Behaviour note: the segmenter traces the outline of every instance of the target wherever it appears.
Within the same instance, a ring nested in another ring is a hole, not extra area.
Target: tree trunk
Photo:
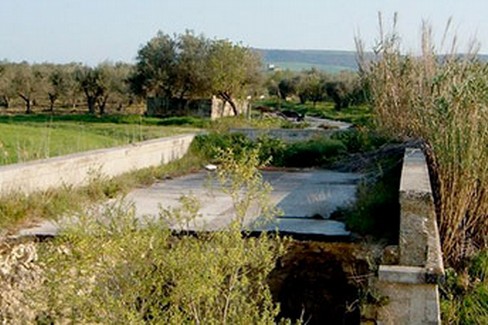
[[[24,100],[26,109],[25,113],[27,114],[31,114],[32,112],[31,105],[31,101],[29,97],[23,94],[19,93],[17,94]]]
[[[5,107],[5,109],[8,109],[10,106],[10,98],[8,96],[4,95],[5,96],[2,96]]]
[[[56,94],[48,93],[50,104],[50,112],[52,113],[54,110],[54,105],[57,98]]]
[[[88,108],[89,115],[90,114],[95,114],[95,107],[97,99],[97,96],[91,94],[89,90],[88,89],[84,89],[84,92],[86,97]]]
[[[98,98],[99,113],[102,115],[105,114],[106,102],[107,104],[108,98],[110,96],[106,95],[108,96],[103,96]]]
[[[88,113],[89,112],[91,114],[95,114],[95,105],[96,101],[95,97],[91,96],[87,96]]]
[[[220,92],[219,95],[224,101],[224,108],[225,106],[225,102],[228,102],[233,110],[234,116],[238,116],[239,114],[237,107],[235,103],[230,94],[224,92]]]

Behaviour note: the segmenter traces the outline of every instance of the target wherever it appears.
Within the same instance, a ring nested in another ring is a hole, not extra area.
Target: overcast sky
[[[422,20],[426,20],[432,24],[436,35],[440,40],[449,17],[453,18],[453,29],[460,41],[460,51],[464,50],[468,41],[476,38],[481,44],[481,53],[488,53],[488,1],[476,0],[377,0],[241,0],[36,0],[0,0],[0,58],[11,61],[48,62],[64,63],[73,61],[94,64],[105,60],[133,62],[138,49],[160,30],[170,34],[184,32],[187,28],[211,38],[224,38],[257,48],[290,49],[323,49],[354,50],[354,36],[359,33],[369,48],[378,37],[378,25],[377,12],[381,11],[386,21],[391,21],[394,11],[399,13],[399,28],[405,49],[414,51],[418,46]]]

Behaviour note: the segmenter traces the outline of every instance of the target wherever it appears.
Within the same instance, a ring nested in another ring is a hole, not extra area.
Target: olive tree
[[[301,103],[305,103],[307,101],[311,101],[315,107],[317,102],[320,102],[325,100],[327,96],[326,92],[325,85],[329,77],[325,72],[322,72],[314,68],[303,72],[302,72],[299,77],[297,82],[298,86],[297,85],[298,90],[297,92]]]
[[[34,67],[25,62],[15,65],[15,72],[16,72],[11,81],[13,91],[24,101],[25,107],[25,113],[28,114],[32,113],[32,107],[34,104],[34,100],[35,96],[39,93],[40,87],[43,83],[43,73],[38,67]]]
[[[177,55],[176,46],[176,41],[169,35],[160,32],[138,51],[137,60],[135,71],[129,79],[131,90],[137,95],[144,96],[160,96],[173,97],[175,92],[173,88],[176,75],[176,59]]]
[[[100,85],[101,74],[100,71],[93,68],[84,66],[77,69],[75,74],[75,78],[81,90],[85,96],[86,102],[88,107],[88,111],[91,115],[95,113],[95,106],[99,97],[103,91]]]
[[[238,115],[238,111],[235,102],[235,98],[243,95],[249,92],[252,87],[259,83],[261,67],[261,61],[257,54],[250,49],[226,40],[214,41],[211,47],[208,58],[208,63],[211,92],[230,104],[233,110],[234,115]]]
[[[160,32],[139,50],[134,72],[129,79],[131,90],[139,96],[159,96],[169,98],[189,99],[205,97],[216,95],[230,104],[237,115],[237,109],[234,98],[248,94],[253,91],[253,87],[260,83],[261,62],[258,56],[250,49],[226,40],[210,40],[201,35],[197,36],[187,30],[184,34],[171,36]]]
[[[10,108],[12,98],[16,95],[14,90],[12,86],[12,80],[15,74],[14,70],[13,65],[7,62],[0,62],[0,94],[1,104],[6,108]]]
[[[61,67],[57,67],[50,71],[48,76],[47,91],[49,102],[49,108],[51,112],[54,111],[54,107],[55,103],[63,94],[67,92],[68,84],[68,78],[66,71]]]

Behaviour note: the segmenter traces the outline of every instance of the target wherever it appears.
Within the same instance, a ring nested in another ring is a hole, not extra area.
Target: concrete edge
[[[423,152],[417,148],[407,148],[405,151],[399,190],[400,198],[399,264],[400,265],[380,265],[378,271],[378,280],[376,287],[381,295],[388,299],[388,303],[378,309],[377,324],[441,324],[440,302],[438,284],[444,279],[444,270],[440,240],[428,167]]]
[[[82,186],[87,184],[95,177],[112,177],[143,168],[163,165],[171,161],[181,158],[188,150],[197,133],[188,133],[179,135],[149,140],[132,144],[82,152],[40,160],[8,165],[0,167],[0,195],[16,192],[27,194],[64,186]]]
[[[12,169],[17,169],[20,167],[33,166],[48,163],[62,161],[75,158],[81,158],[100,155],[101,154],[127,149],[153,144],[159,143],[163,141],[169,141],[183,139],[189,136],[196,136],[201,133],[187,133],[183,134],[172,136],[147,140],[113,147],[96,149],[69,154],[60,156],[50,157],[51,158],[33,160],[25,162],[18,163],[0,166],[0,173],[7,170]]]
[[[400,238],[400,254],[410,254],[410,257],[403,258],[403,261],[412,261],[415,263],[402,263],[402,256],[400,256],[400,264],[407,266],[420,266],[425,268],[427,274],[434,274],[440,277],[444,275],[444,269],[440,239],[437,223],[428,167],[425,156],[420,148],[406,148],[405,151],[400,184],[401,221]]]
[[[378,272],[378,280],[388,283],[405,284],[437,284],[443,280],[443,276],[438,274],[434,272],[430,269],[423,267],[417,267],[397,265],[380,265]]]

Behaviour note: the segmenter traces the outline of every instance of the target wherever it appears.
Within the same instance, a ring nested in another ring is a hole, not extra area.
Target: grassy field
[[[137,116],[113,116],[101,118],[94,116],[79,115],[53,116],[38,115],[32,116],[19,115],[21,116],[0,116],[0,165],[8,164],[52,157],[72,153],[127,144],[154,138],[163,137],[179,134],[198,131],[199,129],[191,125],[174,125],[175,124],[183,124],[175,120],[173,125],[159,125],[164,124],[164,120]]]
[[[344,108],[340,110],[335,110],[333,102],[318,102],[315,106],[309,102],[302,104],[292,101],[284,101],[273,98],[257,102],[254,106],[265,106],[269,107],[280,108],[283,110],[293,110],[307,115],[335,120],[339,120],[359,125],[364,125],[370,123],[372,119],[372,113],[370,107],[367,105],[353,105],[347,108]]]

